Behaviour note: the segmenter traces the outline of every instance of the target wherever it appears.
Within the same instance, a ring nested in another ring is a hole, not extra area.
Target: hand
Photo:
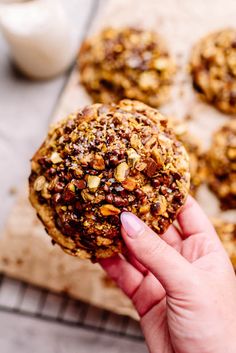
[[[140,316],[142,328],[150,353],[236,353],[236,284],[234,270],[211,224],[199,206],[190,196],[178,216],[180,231],[172,225],[165,234],[159,237],[139,219],[131,213],[125,213],[121,214],[122,228],[122,235],[128,249],[126,254],[101,261],[101,265],[109,275],[132,301]]]

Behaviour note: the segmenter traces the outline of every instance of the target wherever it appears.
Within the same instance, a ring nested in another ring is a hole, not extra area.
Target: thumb
[[[154,275],[160,282],[169,295],[174,294],[180,289],[182,290],[186,287],[186,283],[193,279],[193,272],[191,264],[180,254],[163,240],[143,222],[137,217],[131,213],[125,211],[121,216],[121,220],[123,228],[122,231],[122,235],[129,250],[137,259],[143,265],[154,274]]]

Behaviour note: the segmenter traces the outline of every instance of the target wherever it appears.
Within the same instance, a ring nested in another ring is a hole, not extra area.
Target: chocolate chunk
[[[145,170],[145,174],[149,177],[153,177],[157,171],[158,170],[158,166],[156,162],[151,158],[147,158],[145,161],[146,165],[147,165]]]

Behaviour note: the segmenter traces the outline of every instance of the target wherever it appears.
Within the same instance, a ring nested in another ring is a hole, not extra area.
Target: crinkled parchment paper
[[[187,65],[192,45],[201,37],[211,31],[230,26],[235,26],[236,0],[164,0],[110,0],[104,11],[97,17],[90,32],[96,31],[107,25],[118,26],[130,25],[152,29],[160,33],[165,39],[170,50],[176,59],[178,66],[178,70],[172,92],[172,99],[170,103],[160,109],[163,113],[180,118],[190,115],[191,119],[189,123],[190,130],[200,137],[205,148],[209,145],[212,132],[230,118],[199,100],[193,92],[190,79],[187,72]],[[138,318],[129,300],[113,285],[106,278],[103,272],[98,266],[87,261],[79,260],[63,253],[58,246],[52,246],[49,238],[36,218],[35,213],[27,201],[26,190],[19,198],[10,216],[4,233],[0,240],[0,271],[9,275],[58,292],[65,292],[74,297],[117,313],[124,314]],[[90,102],[89,98],[79,83],[79,74],[74,70],[62,96],[55,114],[54,120],[62,118],[67,114]],[[236,212],[232,211],[224,212],[220,211],[218,202],[211,192],[204,186],[199,189],[197,198],[209,216],[216,216],[231,220],[235,219]]]

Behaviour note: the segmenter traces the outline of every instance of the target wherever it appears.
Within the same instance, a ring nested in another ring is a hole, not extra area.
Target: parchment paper
[[[199,100],[193,92],[190,79],[187,72],[187,65],[192,45],[201,37],[211,31],[230,26],[235,26],[236,6],[236,0],[164,0],[110,0],[104,12],[100,14],[92,26],[91,33],[109,25],[118,26],[131,25],[156,30],[164,37],[170,50],[176,59],[179,68],[174,83],[171,102],[160,109],[163,113],[183,119],[187,115],[191,116],[189,127],[202,141],[205,148],[209,145],[212,132],[230,118]],[[9,218],[8,223],[3,235],[0,239],[0,271],[12,276],[58,292],[65,292],[74,297],[117,313],[126,314],[137,319],[137,315],[128,299],[113,285],[106,278],[99,266],[86,261],[76,259],[63,253],[57,245],[53,247],[41,224],[37,221],[34,211],[28,203],[25,190],[18,200]],[[79,84],[79,76],[75,69],[72,74],[55,113],[54,120],[61,118],[80,107],[90,103],[90,99]],[[209,216],[216,216],[235,221],[236,211],[220,212],[218,200],[205,186],[201,186],[197,196],[198,200]]]

